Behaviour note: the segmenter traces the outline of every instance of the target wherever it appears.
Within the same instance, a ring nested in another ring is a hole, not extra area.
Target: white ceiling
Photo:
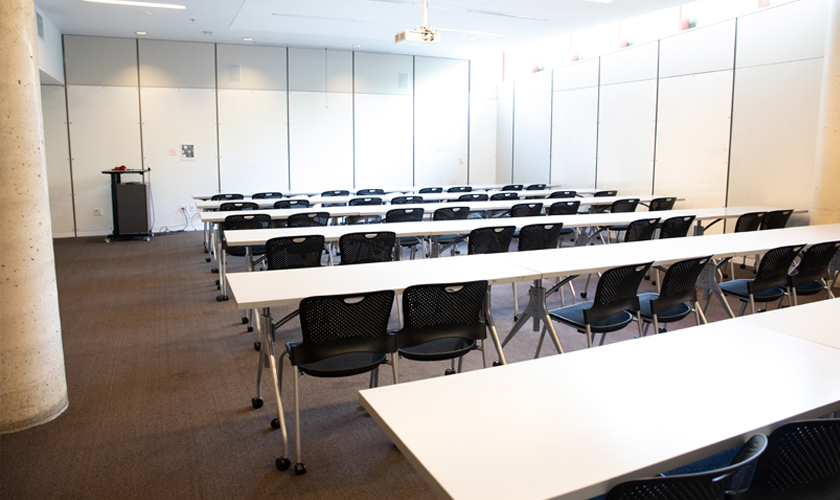
[[[151,39],[320,48],[470,58],[548,41],[553,38],[603,24],[682,4],[689,0],[615,0],[611,3],[598,3],[588,0],[430,0],[429,24],[441,34],[442,43],[393,44],[394,35],[402,30],[418,28],[422,23],[422,0],[147,0],[186,5],[186,10],[177,10],[88,3],[81,0],[34,0],[36,4],[61,33],[100,36],[137,38],[136,31],[146,31]],[[253,37],[253,42],[243,42],[242,37]]]

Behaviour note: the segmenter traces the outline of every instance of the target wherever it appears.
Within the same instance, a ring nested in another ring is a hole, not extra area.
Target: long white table
[[[832,299],[819,301],[787,308],[768,311],[758,314],[745,316],[732,321],[755,325],[835,348],[840,349],[840,331],[837,327],[837,322],[840,317],[840,299]]]
[[[396,187],[381,188],[387,193],[417,193],[427,186],[398,186]],[[469,184],[475,191],[485,191],[498,190],[504,187],[516,183],[508,183],[506,184]],[[285,198],[296,196],[316,196],[327,190],[311,191],[287,191],[279,190]],[[564,187],[563,190],[574,190],[581,194],[592,194],[606,189]],[[218,193],[207,194],[205,193],[192,194],[193,199],[200,200],[208,200]],[[431,187],[440,187],[445,193],[449,188],[463,186],[468,184],[461,185],[448,185],[428,186]],[[355,194],[361,189],[367,188],[335,188],[334,190],[345,190]],[[556,190],[562,186],[556,183],[548,183],[545,188]],[[250,200],[250,195],[246,195],[245,198]],[[530,184],[526,183],[525,188]]]

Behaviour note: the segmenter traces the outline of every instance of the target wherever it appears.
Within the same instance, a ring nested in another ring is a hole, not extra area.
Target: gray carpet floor
[[[251,407],[259,354],[252,347],[256,334],[248,333],[233,302],[217,303],[215,279],[202,251],[202,233],[189,232],[157,236],[151,241],[116,241],[105,245],[100,238],[61,239],[54,242],[70,407],[51,423],[0,437],[0,497],[7,499],[231,499],[293,498],[298,499],[429,499],[435,495],[357,402],[357,391],[367,386],[367,375],[340,379],[303,378],[301,384],[303,458],[309,473],[300,477],[276,470],[274,461],[282,452],[280,436],[269,424],[274,415],[268,371],[262,383],[267,405],[257,411]],[[510,286],[496,286],[493,295],[493,313],[502,336],[512,327],[513,306]],[[539,334],[528,330],[517,336],[505,350],[509,362],[521,362],[533,356]],[[449,363],[405,363],[401,363],[402,381],[441,376]],[[558,325],[558,333],[566,351],[585,348],[585,336]],[[291,435],[291,373],[287,364],[283,389]],[[296,338],[299,323],[294,319],[279,332],[277,345]],[[608,336],[606,343],[631,341],[638,330],[633,326]],[[481,369],[481,355],[475,352],[465,359],[464,370]],[[713,301],[708,314],[710,322],[724,319],[722,307]],[[527,282],[518,286],[520,308],[527,302]],[[691,317],[668,328],[672,332],[693,324]],[[381,384],[392,384],[390,370],[382,369]],[[241,259],[232,259],[231,270],[245,270]],[[499,459],[511,460],[511,474],[519,466],[501,450]],[[541,356],[557,355],[548,341]],[[560,306],[559,297],[553,295],[549,307]],[[292,310],[272,310],[276,319]],[[653,291],[652,284],[644,281],[641,291]],[[392,324],[397,325],[396,308],[392,310]],[[579,293],[584,280],[574,281]]]

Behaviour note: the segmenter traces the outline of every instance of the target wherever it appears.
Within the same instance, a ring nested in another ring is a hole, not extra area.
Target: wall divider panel
[[[513,164],[513,182],[518,183],[547,183],[551,168],[551,155],[552,73],[547,71],[534,74],[516,81],[515,96]]]
[[[506,183],[513,182],[512,176],[513,158],[513,134],[514,112],[514,82],[505,82],[498,87],[497,111],[497,128],[496,155],[497,159],[496,168],[496,183]]]
[[[42,85],[41,90],[44,130],[44,147],[46,158],[47,178],[50,202],[51,224],[52,232],[54,237],[70,237],[75,236],[75,224],[73,212],[72,182],[70,166],[69,147],[67,129],[67,112],[64,86],[50,85]]]
[[[595,186],[597,151],[599,58],[579,62],[554,70],[554,87],[553,92],[551,174],[550,181],[571,188],[580,187],[591,188]]]

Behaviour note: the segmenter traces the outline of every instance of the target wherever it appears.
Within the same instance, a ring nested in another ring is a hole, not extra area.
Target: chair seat
[[[462,240],[465,237],[462,235],[455,235],[447,234],[438,236],[438,243],[444,245],[442,244],[447,244]]]
[[[246,255],[246,246],[235,246],[233,247],[227,247],[225,250],[227,254],[231,256],[242,257]],[[265,254],[265,246],[263,245],[252,246],[251,256],[257,256]]]
[[[400,237],[399,240],[399,244],[402,246],[412,246],[419,245],[421,242],[420,238],[412,236],[407,236],[409,237]]]
[[[805,296],[817,294],[823,291],[825,288],[822,282],[816,280],[809,283],[804,284],[796,287],[796,294],[799,295]]]
[[[476,340],[457,338],[444,338],[425,343],[409,348],[399,349],[398,352],[401,356],[407,359],[419,361],[431,361],[451,359],[459,357],[464,355],[476,347]]]
[[[681,303],[676,306],[665,311],[657,314],[657,318],[660,323],[665,323],[678,321],[683,319],[691,313],[691,309],[689,305],[685,303]],[[640,303],[640,313],[642,318],[652,320],[651,301],[659,297],[658,294],[649,293],[639,295]]]
[[[301,371],[306,374],[319,377],[341,377],[364,373],[371,371],[386,361],[386,355],[384,354],[361,352],[355,352],[336,355],[314,363],[301,365],[297,366]]]
[[[747,285],[752,280],[748,279],[738,279],[720,283],[720,287],[726,295],[732,295],[745,300],[749,300],[749,295]],[[758,302],[769,302],[780,299],[784,294],[784,289],[780,286],[775,286],[754,295],[754,300]]]
[[[583,311],[592,306],[592,302],[586,302],[548,311],[552,318],[576,328],[581,332],[585,332],[586,327],[584,320]],[[632,320],[633,315],[627,311],[621,311],[599,322],[590,325],[590,328],[593,333],[606,333],[622,329]]]

